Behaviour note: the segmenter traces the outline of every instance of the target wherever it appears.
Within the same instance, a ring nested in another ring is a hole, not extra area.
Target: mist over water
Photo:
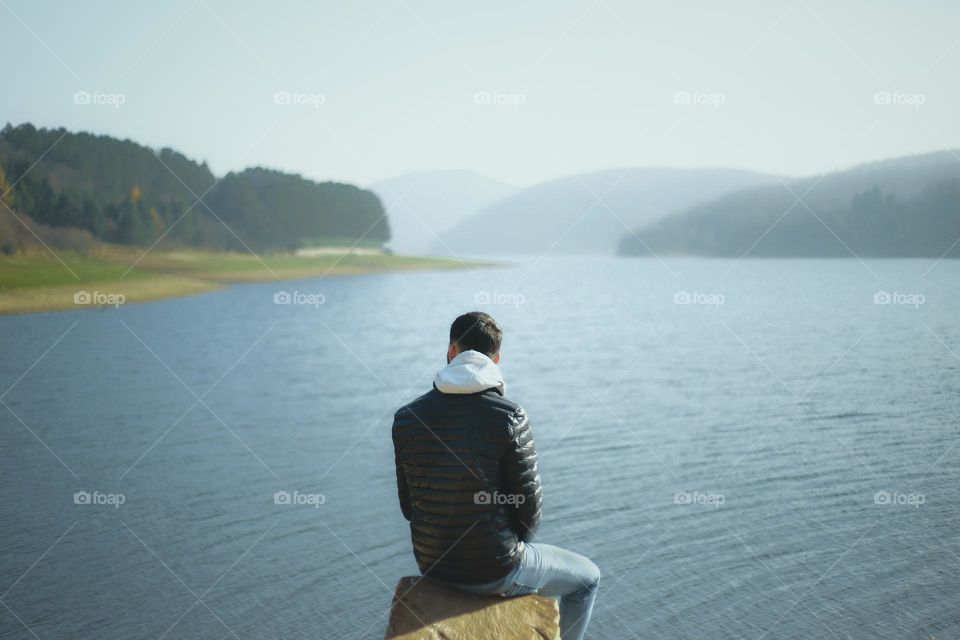
[[[0,409],[0,496],[6,511],[0,538],[2,600],[42,638],[218,637],[381,638],[394,584],[417,570],[396,495],[390,426],[394,409],[428,389],[444,359],[448,322],[467,308],[487,310],[503,325],[506,393],[529,411],[538,448],[547,509],[538,540],[571,548],[594,559],[605,573],[589,637],[613,640],[627,637],[950,638],[960,634],[960,619],[950,605],[960,590],[958,457],[960,264],[925,260],[754,260],[547,258],[492,269],[372,275],[238,286],[210,294],[119,308],[0,318],[0,383],[8,409]],[[0,638],[33,637],[13,617],[4,615]],[[292,304],[273,304],[279,291],[291,293]]]

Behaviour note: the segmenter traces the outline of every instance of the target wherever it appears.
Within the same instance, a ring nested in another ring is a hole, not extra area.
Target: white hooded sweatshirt
[[[434,383],[439,391],[450,394],[473,394],[495,387],[501,394],[505,396],[505,383],[499,366],[485,354],[472,350],[462,352],[450,361],[448,365],[437,373]]]

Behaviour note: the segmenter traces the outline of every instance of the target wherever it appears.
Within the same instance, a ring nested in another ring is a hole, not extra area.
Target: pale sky
[[[470,169],[517,186],[575,173],[630,166],[726,166],[800,176],[891,156],[960,147],[960,4],[948,1],[860,2],[789,1],[725,2],[461,2],[410,0],[363,2],[242,2],[195,0],[161,2],[0,0],[0,36],[6,65],[0,98],[0,120],[128,137],[153,147],[170,146],[209,164],[217,175],[255,164],[363,185],[417,169]]]

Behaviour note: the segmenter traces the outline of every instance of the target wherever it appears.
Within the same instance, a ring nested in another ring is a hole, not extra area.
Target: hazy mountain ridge
[[[721,169],[627,168],[601,171],[559,178],[523,189],[484,208],[441,235],[442,241],[433,246],[437,252],[469,255],[482,254],[537,254],[549,251],[559,253],[612,253],[625,228],[635,227],[658,219],[668,213],[740,188],[775,182],[774,176],[743,170]]]
[[[377,182],[367,187],[380,197],[389,218],[392,233],[390,247],[398,253],[427,253],[435,244],[438,236],[478,210],[513,193],[516,188],[471,171],[459,170],[413,172]]]
[[[874,162],[839,171],[731,193],[674,214],[622,237],[619,250],[624,255],[667,254],[688,254],[712,256],[752,256],[837,257],[856,255],[864,257],[942,256],[960,236],[960,157],[950,150]],[[951,255],[959,255],[954,245]]]

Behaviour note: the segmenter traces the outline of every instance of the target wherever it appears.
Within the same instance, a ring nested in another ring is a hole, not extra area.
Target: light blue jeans
[[[518,565],[501,580],[481,585],[449,585],[459,590],[484,595],[520,596],[533,593],[560,598],[560,628],[562,640],[582,640],[588,625],[596,596],[600,577],[600,570],[591,560],[579,554],[548,544],[520,542],[523,548]]]

